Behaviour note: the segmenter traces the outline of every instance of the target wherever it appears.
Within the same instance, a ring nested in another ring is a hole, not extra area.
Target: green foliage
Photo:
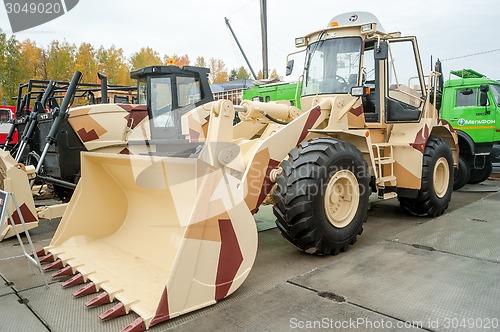
[[[198,56],[196,59],[195,66],[199,67],[203,67],[207,68],[208,66],[206,62],[204,57],[202,56]]]
[[[133,54],[130,59],[131,68],[132,70],[154,65],[161,65],[162,63],[160,56],[158,52],[149,47],[143,47],[140,51]]]
[[[77,52],[74,66],[74,70],[77,70],[83,73],[82,81],[90,83],[97,83],[98,80],[97,75],[98,69],[98,65],[96,57],[97,52],[91,44],[87,43],[82,43],[79,47]]]
[[[66,41],[60,42],[55,40],[50,43],[48,50],[47,65],[47,74],[48,78],[61,81],[68,81],[72,78],[74,71],[74,67],[76,56],[76,47],[74,44],[70,44]]]
[[[230,72],[229,76],[229,80],[232,81],[238,79],[237,74],[238,74],[237,70],[233,68]]]
[[[98,50],[96,56],[98,63],[98,67],[100,71],[108,76],[108,84],[115,85],[132,85],[133,81],[130,79],[129,72],[130,70],[126,63],[126,59],[123,53],[123,48],[117,48],[113,44],[108,50],[102,47]]]
[[[8,39],[4,33],[0,31],[0,83],[1,99],[6,98],[8,104],[14,104],[13,96],[17,96],[18,86],[18,82],[20,81],[22,74],[22,64],[20,60],[20,54],[18,48],[18,43],[14,36]]]
[[[250,74],[243,66],[239,68],[237,72],[237,78],[240,79],[248,79],[250,78]]]

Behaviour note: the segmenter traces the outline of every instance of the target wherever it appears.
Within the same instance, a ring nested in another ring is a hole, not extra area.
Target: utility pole
[[[262,49],[263,69],[262,67],[263,78],[266,79],[268,78],[268,61],[267,38],[267,9],[266,0],[260,0],[261,25],[262,39]]]

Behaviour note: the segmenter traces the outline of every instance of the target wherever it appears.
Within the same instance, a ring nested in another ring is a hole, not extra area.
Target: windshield
[[[171,113],[172,109],[171,80],[170,77],[159,77],[155,78],[151,78],[151,111],[155,127],[172,127],[175,125],[174,120],[174,115]]]
[[[350,37],[348,38],[341,38],[322,40],[309,45],[307,51],[302,95],[330,94],[349,93],[351,87],[358,85],[358,78],[360,63],[360,59],[362,40],[358,37]]]
[[[500,105],[500,87],[499,85],[491,84],[490,87],[492,89],[490,89],[493,95],[495,102],[499,107]]]

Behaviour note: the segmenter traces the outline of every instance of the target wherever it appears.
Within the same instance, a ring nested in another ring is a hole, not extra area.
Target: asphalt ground
[[[380,201],[372,197],[368,218],[358,242],[346,252],[334,257],[316,257],[300,252],[288,243],[274,226],[274,218],[269,207],[263,207],[255,217],[260,231],[257,258],[249,277],[234,294],[214,305],[154,326],[149,331],[285,331],[296,330],[319,331],[389,331],[412,330],[437,331],[491,331],[500,330],[500,181],[494,180],[499,176],[495,173],[492,179],[476,185],[468,185],[453,194],[449,208],[443,216],[434,219],[409,216],[403,212],[396,200]],[[93,295],[75,298],[71,295],[74,289],[62,289],[59,281],[51,281],[49,272],[40,277],[35,268],[26,262],[18,241],[14,238],[0,242],[0,331],[119,331],[138,316],[134,313],[104,323],[97,317],[113,305],[90,309],[83,306]],[[41,248],[49,243],[58,223],[54,221],[41,221],[39,227],[30,231],[36,248]],[[45,287],[43,278],[50,281],[49,288]]]

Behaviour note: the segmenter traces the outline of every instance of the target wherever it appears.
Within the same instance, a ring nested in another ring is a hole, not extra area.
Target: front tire
[[[368,166],[360,151],[353,145],[344,141],[332,138],[321,138],[301,143],[297,149],[290,151],[289,158],[281,163],[282,172],[276,178],[277,188],[272,192],[275,203],[273,210],[277,219],[276,223],[283,236],[291,243],[304,252],[319,255],[335,255],[342,251],[346,251],[348,247],[356,242],[357,236],[363,232],[363,222],[367,219],[368,199],[370,194]]]
[[[446,210],[451,199],[453,188],[454,176],[453,159],[451,150],[448,144],[440,137],[431,136],[428,140],[424,151],[423,160],[421,184],[421,189],[419,190],[417,198],[399,197],[401,207],[411,214],[421,216],[435,217],[441,215]]]

